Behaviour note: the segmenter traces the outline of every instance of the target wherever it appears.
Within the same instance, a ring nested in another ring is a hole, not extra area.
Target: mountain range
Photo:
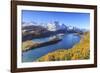
[[[23,22],[22,25],[22,33],[23,37],[22,35],[23,41],[24,41],[28,39],[29,40],[33,38],[37,38],[46,37],[54,35],[61,33],[65,34],[66,33],[81,33],[85,32],[81,29],[75,27],[69,26],[64,25],[66,24],[59,24],[59,22],[57,21],[49,23],[44,24],[44,23],[39,24],[35,22]]]
[[[50,31],[54,31],[64,29],[69,28],[64,24],[58,24],[60,23],[56,21],[54,22],[47,23],[45,24],[46,23],[41,23],[39,24],[35,22],[23,22],[22,24],[22,28],[30,27],[31,26],[38,26],[44,28],[45,28]]]

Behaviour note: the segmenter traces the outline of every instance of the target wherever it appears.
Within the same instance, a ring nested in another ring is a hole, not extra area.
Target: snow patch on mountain
[[[56,27],[54,23],[48,23],[47,26],[46,26],[49,31],[56,31]]]
[[[33,26],[31,25],[37,26],[39,25],[35,22],[22,22],[22,27],[29,26]]]

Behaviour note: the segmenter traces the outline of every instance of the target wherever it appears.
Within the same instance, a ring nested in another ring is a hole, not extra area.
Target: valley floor
[[[37,60],[35,60],[40,62],[47,61],[55,61],[68,60],[78,60],[89,59],[90,57],[90,33],[89,32],[85,32],[83,36],[81,36],[81,38],[80,42],[73,46],[72,48],[68,49],[67,50],[62,48],[62,49],[49,53],[43,56]]]

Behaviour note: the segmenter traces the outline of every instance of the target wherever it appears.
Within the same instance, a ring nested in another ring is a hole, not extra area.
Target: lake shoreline
[[[89,32],[87,32],[83,34],[85,35],[80,37],[82,38],[81,39],[80,42],[76,44],[71,48],[67,49],[67,50],[62,48],[62,49],[57,50],[53,52],[51,52],[41,57],[36,60],[37,62],[48,61],[53,61],[66,60],[78,60],[89,59],[89,54],[90,56],[89,51]],[[81,45],[85,44],[84,45],[84,46]]]
[[[31,50],[35,48],[39,48],[45,46],[51,45],[56,43],[62,40],[60,39],[53,39],[55,40],[51,40],[47,42],[42,43],[38,43],[34,45],[33,43],[33,45],[28,48],[30,49],[22,50],[22,52],[25,52]]]
[[[22,53],[23,55],[22,60],[23,58],[23,62],[30,62],[34,61],[39,58],[45,55],[58,49],[63,48],[67,49],[70,48],[75,44],[79,42],[81,37],[78,35],[80,34],[74,33],[70,34],[68,34],[64,35],[62,41],[59,42],[51,45],[38,48],[32,48],[31,50],[27,51],[26,51]],[[37,40],[36,41],[38,44]],[[34,40],[33,41],[34,43]],[[66,45],[65,46],[65,44],[66,44]]]

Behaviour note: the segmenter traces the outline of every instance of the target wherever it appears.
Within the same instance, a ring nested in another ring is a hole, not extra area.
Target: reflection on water
[[[65,34],[67,35],[63,35],[63,37],[61,41],[52,45],[50,45],[38,48],[24,52],[22,54],[22,62],[32,62],[44,55],[49,53],[50,52],[60,49],[67,49],[73,47],[73,45],[74,45],[80,41],[80,36],[79,35],[71,34]],[[34,39],[32,40],[35,41],[38,42],[36,41],[41,42],[47,41],[51,38],[50,37],[46,38]]]

